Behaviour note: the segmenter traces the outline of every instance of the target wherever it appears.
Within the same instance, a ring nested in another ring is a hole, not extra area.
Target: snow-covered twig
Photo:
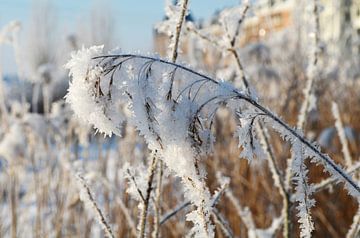
[[[100,60],[104,61],[105,59],[112,60],[126,60],[126,62],[130,62],[130,60],[139,60],[143,62],[151,62],[152,67],[156,63],[161,65],[179,69],[203,80],[215,87],[224,90],[225,95],[218,95],[211,98],[202,105],[195,113],[196,116],[205,105],[216,99],[229,100],[238,100],[244,102],[252,107],[260,113],[263,120],[275,129],[282,135],[284,139],[291,140],[297,139],[305,147],[305,151],[308,157],[313,158],[312,161],[318,163],[322,163],[327,171],[333,176],[335,176],[339,179],[344,182],[350,194],[358,198],[360,194],[360,188],[358,184],[347,175],[345,171],[339,166],[328,156],[324,154],[314,145],[303,136],[268,109],[262,105],[255,99],[247,95],[235,88],[229,85],[214,79],[196,71],[182,65],[169,62],[161,59],[148,56],[144,56],[131,54],[122,54],[120,55],[106,55],[93,57],[93,60]],[[111,71],[115,69],[110,66]]]
[[[191,202],[189,201],[187,201],[183,203],[178,206],[174,209],[168,213],[164,215],[160,221],[160,225],[164,224],[165,222],[182,210],[187,207],[191,205]]]
[[[285,219],[284,220],[284,226],[283,233],[284,237],[289,237],[289,224],[290,220],[289,215],[289,196],[286,189],[285,184],[282,180],[282,177],[278,168],[277,167],[274,154],[273,154],[271,146],[269,142],[269,135],[265,132],[266,129],[262,123],[263,122],[258,122],[257,128],[258,134],[262,143],[261,144],[268,159],[270,170],[276,186],[279,190],[282,197],[283,205],[282,211],[282,215]],[[208,42],[214,46],[219,50],[223,50],[228,51],[232,54],[236,62],[238,70],[244,86],[250,96],[250,86],[247,78],[239,55],[236,49],[236,40],[240,31],[240,27],[245,18],[247,12],[250,6],[248,1],[244,2],[244,7],[241,13],[236,25],[236,29],[234,35],[231,37],[227,28],[226,30],[229,42],[229,45],[224,48],[223,46],[219,44],[216,40],[212,39],[208,36],[201,34],[195,27],[191,25],[187,27],[188,30],[194,33],[202,39]]]
[[[328,177],[330,178],[325,179],[320,182],[316,184],[314,184],[314,191],[315,193],[325,188],[336,181],[337,180],[332,177]],[[359,170],[360,168],[360,162],[356,162],[358,163],[354,163],[350,168],[349,166],[346,170],[346,173],[350,175]]]
[[[307,116],[308,113],[314,103],[314,94],[313,96],[314,81],[316,80],[318,72],[318,61],[320,49],[319,48],[320,40],[319,5],[318,0],[312,0],[312,10],[313,28],[314,26],[313,32],[309,33],[309,38],[312,39],[311,46],[311,50],[309,59],[309,63],[307,71],[307,80],[305,88],[303,92],[304,94],[304,100],[301,107],[298,118],[297,125],[298,129],[303,129],[304,127]]]
[[[214,218],[216,223],[219,224],[219,225],[225,236],[226,237],[230,238],[234,237],[233,233],[228,223],[222,215],[217,209],[218,208],[213,208],[213,210],[212,214]]]
[[[351,226],[346,235],[346,238],[354,238],[359,237],[360,231],[360,210],[359,207],[353,219],[353,222]]]
[[[185,16],[187,9],[188,1],[190,0],[182,0],[181,5],[181,11],[178,22],[177,22],[175,34],[174,39],[174,45],[171,58],[171,61],[175,63],[178,55],[178,46],[179,44],[181,31]]]
[[[161,198],[162,180],[164,166],[162,160],[159,160],[157,165],[155,166],[158,166],[158,170],[157,185],[155,201],[155,214],[154,225],[153,238],[157,238],[159,236],[160,230],[160,202]],[[183,0],[180,4],[181,8],[179,17],[177,21],[175,32],[174,40],[171,57],[171,61],[174,63],[176,62],[178,55],[178,51],[180,39],[183,23],[184,22],[188,6],[188,1],[190,0]]]
[[[131,232],[134,237],[136,237],[137,233],[136,231],[136,227],[133,221],[133,220],[130,215],[128,209],[124,203],[119,197],[116,201],[119,205],[120,208],[124,215],[127,222],[130,227]]]
[[[84,178],[79,174],[76,175],[76,176],[80,190],[80,198],[84,203],[87,208],[96,215],[96,218],[101,225],[107,237],[114,238],[114,236],[110,226],[107,221],[101,210],[98,206],[94,198],[93,197],[92,193]]]
[[[160,224],[161,225],[163,224],[172,217],[185,208],[191,205],[191,203],[190,201],[186,201],[178,206],[176,208],[169,212],[161,219]],[[219,189],[213,196],[211,206],[213,208],[216,206],[219,201],[221,197],[225,192],[228,187],[229,186],[228,181],[225,181]]]
[[[337,103],[333,102],[332,105],[332,113],[335,119],[335,126],[339,136],[342,147],[342,151],[344,156],[345,162],[346,167],[351,167],[353,162],[351,157],[350,152],[348,145],[348,141],[347,141],[345,133],[343,124],[341,118],[339,110]]]
[[[156,238],[159,236],[160,232],[160,225],[161,205],[161,199],[163,172],[164,167],[162,161],[158,161],[157,168],[157,181],[155,197],[154,202],[155,211],[154,224],[154,230],[151,237]]]
[[[293,146],[291,157],[288,161],[285,178],[285,187],[290,190],[292,180],[294,180],[296,185],[296,201],[299,203],[297,208],[300,226],[301,230],[300,235],[302,237],[310,237],[314,227],[310,213],[310,208],[316,203],[311,197],[311,195],[314,191],[314,187],[308,184],[307,174],[308,172],[304,163],[306,157],[304,157],[303,145],[299,145],[296,141]],[[304,91],[304,100],[301,106],[296,127],[300,130],[304,129],[306,119],[308,113],[314,105],[315,96],[312,94],[313,90],[314,82],[317,76],[317,70],[319,50],[319,36],[320,32],[319,25],[319,8],[317,0],[312,0],[312,15],[314,31],[310,33],[310,38],[312,38],[311,50],[307,72],[308,79]]]
[[[147,188],[146,193],[143,198],[143,202],[140,216],[138,237],[141,238],[145,237],[145,231],[147,215],[150,201],[151,193],[153,189],[152,185],[154,176],[156,171],[156,166],[158,159],[158,157],[155,153],[152,157],[152,158],[151,162],[148,168],[147,183]]]

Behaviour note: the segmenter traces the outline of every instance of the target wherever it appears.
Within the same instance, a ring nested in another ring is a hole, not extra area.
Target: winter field
[[[0,26],[0,55],[5,47],[10,48],[16,71],[6,74],[9,64],[5,58],[0,65],[0,237],[72,237],[76,238],[97,237],[197,237],[245,237],[254,238],[287,237],[360,237],[360,1],[312,0],[241,1],[226,7],[220,4],[216,13],[204,19],[196,18],[197,12],[192,10],[194,0],[164,1],[162,21],[153,22],[153,46],[151,52],[129,51],[116,42],[113,17],[97,7],[89,15],[89,20],[74,33],[65,34],[54,31],[56,10],[50,1],[34,1],[32,12],[25,23],[15,20]]]

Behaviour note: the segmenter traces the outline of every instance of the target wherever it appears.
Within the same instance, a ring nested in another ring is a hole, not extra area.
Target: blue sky
[[[107,3],[112,12],[112,15],[115,21],[118,43],[121,48],[126,51],[131,51],[135,50],[148,51],[152,51],[152,28],[154,24],[162,19],[164,14],[164,0],[109,0],[107,1],[98,1],[97,4]],[[94,1],[88,0],[53,0],[52,3],[55,9],[58,22],[60,29],[66,29],[70,32],[76,30],[80,21],[86,18],[94,5]],[[28,20],[31,15],[31,9],[35,0],[0,0],[0,29],[11,20],[20,20],[25,28]],[[231,6],[239,3],[239,0],[192,0],[190,3],[190,8],[195,19],[206,18],[217,10],[227,6]],[[9,50],[4,47],[2,54],[8,59]],[[0,60],[6,64],[6,60],[3,55]],[[9,67],[3,66],[5,73]]]

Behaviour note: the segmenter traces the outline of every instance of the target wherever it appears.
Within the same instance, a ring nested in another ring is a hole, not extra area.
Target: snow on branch
[[[79,117],[91,124],[101,132],[109,135],[113,133],[120,135],[121,125],[125,119],[122,109],[126,107],[132,112],[128,115],[127,121],[135,126],[147,142],[149,149],[157,153],[171,171],[182,179],[187,197],[199,209],[188,214],[187,219],[192,221],[195,227],[194,234],[212,236],[213,232],[209,217],[211,213],[211,198],[210,193],[204,182],[205,172],[199,166],[199,162],[206,154],[211,153],[213,143],[215,139],[212,131],[213,121],[218,108],[226,106],[240,118],[239,123],[240,146],[244,148],[244,156],[251,159],[253,154],[259,156],[262,152],[252,127],[255,120],[260,120],[280,133],[282,137],[293,145],[299,145],[302,149],[302,158],[310,158],[312,162],[323,165],[333,178],[343,182],[351,195],[359,199],[360,187],[347,173],[328,156],[322,153],[318,147],[310,142],[299,132],[291,127],[271,111],[262,105],[246,91],[239,90],[229,83],[216,80],[185,66],[154,57],[131,54],[112,54],[104,55],[101,47],[95,47],[88,49],[83,49],[73,55],[67,66],[70,70],[72,80],[66,99]]]
[[[211,143],[214,139],[210,133],[209,128],[215,112],[220,105],[226,105],[230,108],[239,112],[245,108],[253,111],[253,113],[277,130],[287,140],[292,141],[296,139],[304,146],[306,155],[315,161],[324,164],[326,170],[345,183],[352,195],[358,197],[360,193],[360,186],[347,175],[341,167],[335,164],[331,158],[321,152],[319,148],[311,143],[299,133],[284,122],[272,112],[242,91],[225,82],[216,80],[185,66],[157,58],[132,54],[102,55],[101,47],[93,47],[88,50],[84,49],[73,55],[73,59],[67,64],[73,79],[66,97],[77,115],[83,118],[93,118],[88,120],[100,131],[110,134],[114,132],[118,133],[123,119],[118,116],[123,114],[115,108],[113,100],[118,103],[127,104],[132,111],[129,122],[134,121],[141,134],[143,134],[152,150],[162,150],[163,142],[167,143],[164,153],[171,152],[172,156],[177,155],[185,159],[193,156],[188,155],[197,152],[207,152],[207,143]],[[84,53],[89,54],[85,60],[78,60]],[[183,150],[182,145],[190,146],[191,150]],[[195,171],[181,171],[185,174],[191,174]],[[92,108],[96,110],[84,111],[83,108]],[[175,164],[183,163],[179,158]],[[80,96],[78,91],[84,94]],[[115,94],[119,97],[110,96]],[[93,116],[88,115],[90,111]]]

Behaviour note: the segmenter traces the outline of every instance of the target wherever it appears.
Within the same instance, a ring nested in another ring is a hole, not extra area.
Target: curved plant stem
[[[271,121],[276,123],[279,127],[286,131],[289,135],[300,141],[303,146],[308,149],[308,151],[313,153],[318,159],[326,165],[337,175],[352,188],[353,194],[360,197],[360,189],[359,185],[350,178],[343,169],[336,165],[328,156],[324,154],[315,146],[298,132],[290,126],[268,109],[262,105],[255,99],[242,92],[235,88],[230,89],[226,89],[230,91],[228,92],[233,94],[233,99],[243,100],[258,110],[263,114],[263,117],[267,118]],[[148,56],[144,56],[132,54],[122,54],[118,55],[110,55],[94,57],[94,59],[110,57],[111,58],[128,58],[150,60],[159,63],[175,67],[183,70],[189,73],[207,80],[212,83],[216,85],[221,85],[221,83],[216,80],[212,78],[187,67],[161,59]]]

